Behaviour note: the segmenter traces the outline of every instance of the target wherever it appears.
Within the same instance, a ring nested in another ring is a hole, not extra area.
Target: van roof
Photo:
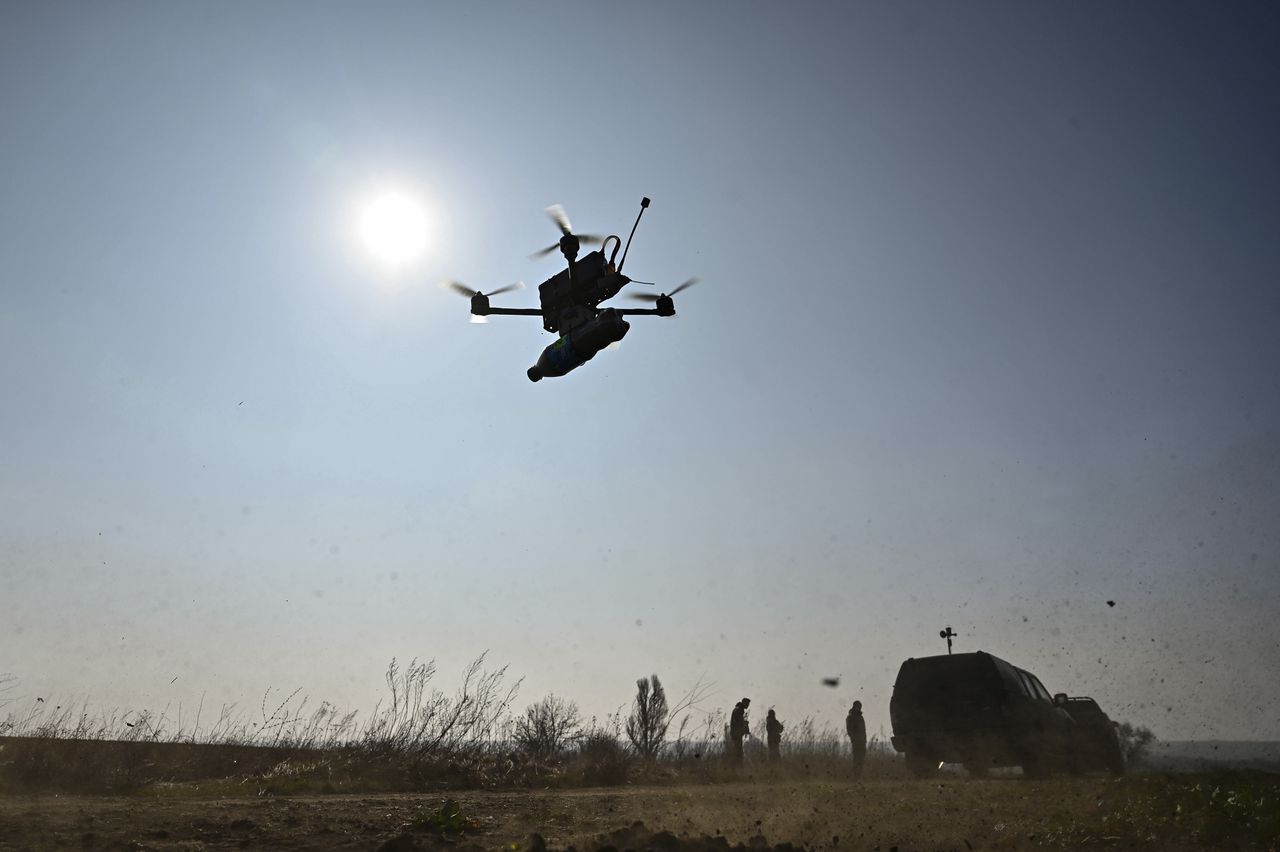
[[[989,653],[981,650],[978,651],[936,655],[918,658],[914,657],[908,658],[906,662],[930,660],[935,660],[951,658],[969,658],[979,656],[991,657],[993,659],[1000,659]]]

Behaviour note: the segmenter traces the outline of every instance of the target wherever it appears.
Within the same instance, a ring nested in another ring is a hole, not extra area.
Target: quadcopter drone
[[[526,372],[530,380],[536,382],[545,377],[562,376],[590,360],[601,350],[620,341],[630,328],[624,316],[651,315],[668,317],[676,315],[672,296],[697,283],[698,279],[691,278],[666,293],[655,295],[647,293],[630,294],[630,298],[655,304],[653,308],[599,308],[600,304],[612,298],[629,282],[654,286],[649,282],[636,282],[621,273],[632,238],[650,198],[642,198],[640,211],[622,254],[622,260],[615,263],[622,240],[616,235],[605,237],[573,234],[569,220],[559,204],[546,209],[563,234],[559,241],[531,256],[535,259],[549,255],[558,248],[567,261],[567,268],[538,285],[541,308],[493,308],[488,301],[491,296],[523,288],[522,282],[485,293],[475,290],[455,281],[444,282],[446,286],[471,299],[472,322],[486,322],[485,317],[493,315],[541,316],[545,331],[559,334],[558,340],[546,347],[535,365]],[[582,243],[602,246],[579,259],[578,252]],[[607,259],[605,253],[611,241],[614,245]]]

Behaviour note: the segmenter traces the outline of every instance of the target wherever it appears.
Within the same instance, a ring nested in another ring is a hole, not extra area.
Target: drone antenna
[[[634,235],[636,229],[645,209],[649,206],[651,200],[647,197],[643,197],[641,203],[641,210],[629,235],[627,243],[623,253],[623,257],[621,262],[618,267],[618,272],[621,273],[623,267],[629,250],[630,243]]]

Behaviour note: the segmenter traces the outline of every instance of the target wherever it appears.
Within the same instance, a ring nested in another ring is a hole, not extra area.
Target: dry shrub
[[[1155,735],[1148,727],[1135,725],[1129,722],[1124,722],[1116,724],[1116,729],[1124,761],[1126,767],[1133,768],[1140,765],[1147,756],[1156,739]]]
[[[631,761],[630,755],[617,737],[609,733],[597,731],[589,734],[584,738],[573,766],[576,770],[577,781],[584,786],[618,786],[627,782]]]
[[[523,716],[516,718],[512,736],[516,744],[527,754],[536,759],[544,760],[554,758],[583,738],[582,721],[576,704],[549,694],[538,702],[527,707]]]
[[[392,660],[385,677],[391,693],[389,704],[378,704],[355,744],[371,753],[412,755],[422,758],[475,755],[500,746],[499,737],[520,682],[505,686],[506,666],[491,671],[484,668],[486,654],[480,654],[464,671],[462,685],[453,696],[429,687],[436,672],[434,660],[419,664],[415,658],[404,671]]]
[[[620,711],[606,717],[602,722],[593,717],[575,752],[568,757],[560,778],[561,783],[568,786],[617,786],[627,783],[631,774],[633,759],[622,739],[622,722]]]

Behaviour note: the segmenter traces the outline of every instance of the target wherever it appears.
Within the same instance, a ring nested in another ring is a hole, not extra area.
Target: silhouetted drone
[[[536,364],[526,372],[530,380],[536,382],[545,377],[562,376],[588,361],[602,349],[621,340],[631,325],[622,317],[640,315],[675,316],[673,296],[699,282],[694,277],[663,294],[631,294],[629,298],[654,303],[654,308],[599,308],[600,304],[613,297],[628,283],[653,285],[649,282],[636,282],[621,273],[632,238],[650,199],[641,200],[641,210],[631,231],[621,261],[615,264],[621,241],[616,235],[604,237],[574,234],[567,216],[558,204],[546,209],[547,213],[563,232],[558,242],[534,254],[531,258],[543,257],[559,249],[567,261],[567,269],[539,284],[540,308],[499,308],[490,306],[489,297],[525,287],[521,282],[486,293],[474,290],[454,280],[442,284],[471,299],[472,322],[485,322],[484,316],[496,315],[542,316],[545,331],[559,333],[559,339],[545,348]],[[581,243],[597,244],[602,247],[578,259]],[[614,248],[606,260],[605,252],[611,240]]]

